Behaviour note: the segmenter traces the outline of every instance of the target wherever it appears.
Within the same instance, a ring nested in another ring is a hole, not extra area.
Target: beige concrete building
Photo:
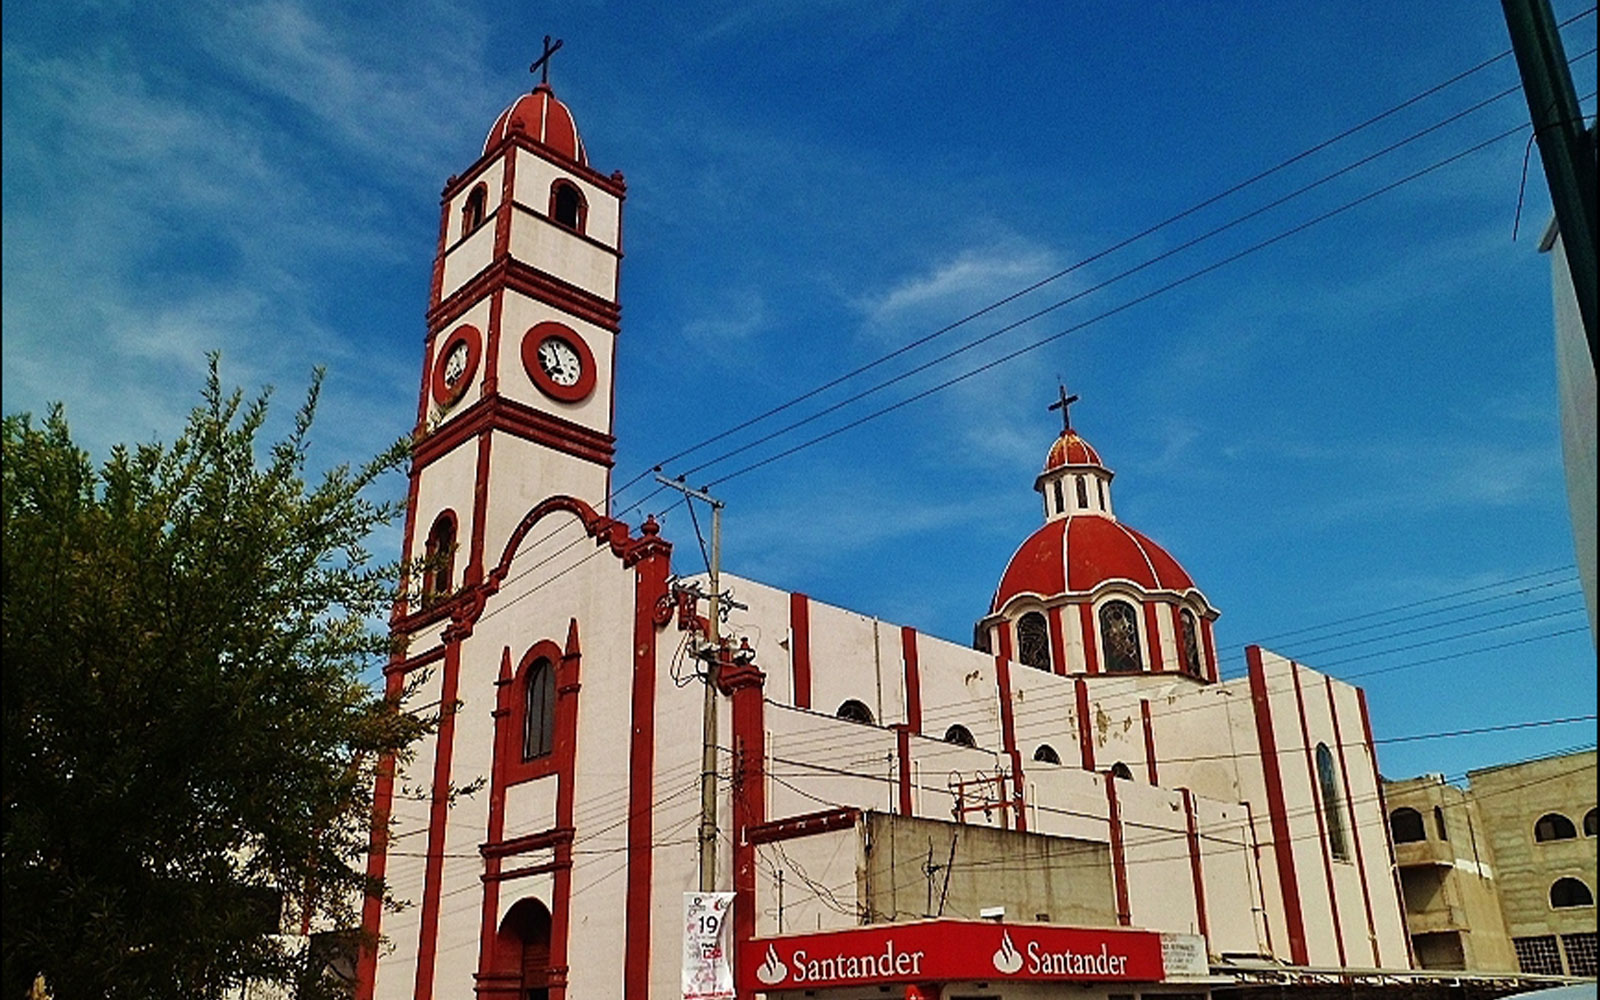
[[[1596,752],[1588,751],[1471,771],[1466,790],[1449,784],[1438,774],[1383,784],[1395,857],[1416,965],[1425,969],[1596,976]]]

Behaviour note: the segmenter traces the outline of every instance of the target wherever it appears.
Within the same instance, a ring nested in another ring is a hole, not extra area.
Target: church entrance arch
[[[498,929],[496,953],[501,974],[515,974],[519,982],[518,1000],[549,1000],[551,915],[547,907],[539,899],[523,898],[509,908]]]

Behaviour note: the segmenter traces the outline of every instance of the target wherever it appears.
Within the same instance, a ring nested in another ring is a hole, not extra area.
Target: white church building
[[[719,670],[716,888],[734,894],[725,936],[739,997],[1201,997],[1251,984],[1405,977],[1411,964],[1366,706],[1361,690],[1260,648],[1247,648],[1248,677],[1220,681],[1212,602],[1166,550],[1116,517],[1112,468],[1072,425],[1064,404],[1061,436],[1041,443],[1041,526],[1015,550],[970,648],[758,582],[722,576],[737,602],[720,630],[734,639]],[[636,1000],[683,997],[685,894],[697,890],[703,685],[695,677],[711,609],[676,582],[672,546],[653,521],[625,524],[607,511],[611,482],[624,178],[591,168],[572,115],[544,83],[495,119],[478,158],[444,187],[405,526],[405,556],[433,556],[421,599],[396,610],[388,689],[443,715],[435,735],[376,791],[389,833],[376,835],[369,865],[408,906],[394,911],[367,899],[359,995],[366,998]]]

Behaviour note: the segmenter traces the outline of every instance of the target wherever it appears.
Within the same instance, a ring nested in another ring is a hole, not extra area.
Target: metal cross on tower
[[[541,84],[548,84],[549,61],[552,55],[563,46],[565,40],[555,39],[552,46],[552,36],[546,34],[543,41],[543,54],[530,65],[529,73],[537,72],[541,73]]]
[[[1057,401],[1049,405],[1048,409],[1052,410],[1061,409],[1063,419],[1063,433],[1071,431],[1069,408],[1072,403],[1079,401],[1080,397],[1076,394],[1068,395],[1063,383],[1058,383],[1059,397]]]

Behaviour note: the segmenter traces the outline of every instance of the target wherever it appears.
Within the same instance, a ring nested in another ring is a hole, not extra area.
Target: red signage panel
[[[868,926],[832,932],[755,939],[740,946],[736,960],[741,988],[754,991],[939,981],[1162,981],[1164,973],[1160,935],[1149,931],[943,920]]]

